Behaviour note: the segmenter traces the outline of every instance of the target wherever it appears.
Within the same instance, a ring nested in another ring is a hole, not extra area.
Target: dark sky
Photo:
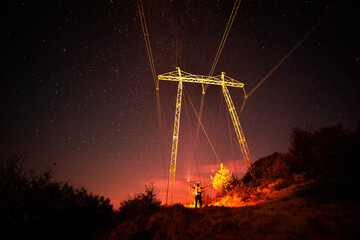
[[[143,192],[145,184],[152,178],[163,201],[169,166],[177,84],[173,82],[160,82],[160,94],[164,136],[162,149],[158,127],[155,91],[135,0],[117,0],[58,1],[54,0],[24,1],[9,0],[2,4],[1,59],[1,153],[5,156],[27,152],[26,168],[42,169],[55,163],[56,179],[87,188],[91,192],[109,197],[115,205],[133,193]],[[354,129],[360,121],[359,104],[359,4],[354,1],[338,1],[330,15],[319,27],[248,100],[240,119],[253,160],[278,151],[288,151],[291,128],[311,126],[315,128],[341,123],[347,128]],[[243,0],[241,4],[214,74],[219,75],[223,70],[229,76],[245,84],[245,89],[249,92],[311,28],[333,5],[334,1],[249,1]],[[173,71],[177,65],[183,70],[195,74],[208,75],[235,1],[205,1],[201,0],[173,1],[143,1],[157,74]],[[221,99],[221,87],[210,86],[206,94],[203,124],[217,152],[225,166],[235,172],[224,103]],[[186,199],[186,178],[198,182],[198,172],[192,146],[186,112],[183,104],[180,129],[175,192],[175,202]],[[215,157],[203,133],[199,136],[198,163],[202,183],[209,183]],[[201,84],[184,84],[195,106],[200,107]],[[237,175],[241,176],[245,170],[239,147],[235,145]],[[243,99],[242,89],[230,89],[235,105],[239,109]],[[196,119],[187,101],[190,122],[192,131],[196,128]]]

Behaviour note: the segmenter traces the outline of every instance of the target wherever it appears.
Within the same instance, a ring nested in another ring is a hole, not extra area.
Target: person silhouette
[[[201,183],[197,182],[196,186],[192,185],[189,181],[188,183],[194,190],[195,188],[195,208],[197,208],[197,203],[198,201],[201,209],[202,205],[202,199],[201,197],[202,189],[206,188],[210,185],[208,184],[209,185],[200,186],[200,184]]]

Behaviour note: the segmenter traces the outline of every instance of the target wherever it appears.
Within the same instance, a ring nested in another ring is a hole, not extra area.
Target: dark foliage
[[[254,180],[248,172],[241,180],[245,183],[256,185],[257,182],[262,179],[271,179],[280,178],[288,179],[291,184],[291,177],[295,174],[304,174],[307,180],[314,180],[310,188],[304,189],[304,195],[318,196],[319,195],[328,197],[331,199],[345,197],[355,197],[355,190],[358,185],[356,174],[357,168],[355,167],[357,162],[360,158],[360,128],[354,131],[346,130],[340,125],[323,127],[316,131],[310,130],[305,130],[298,128],[294,128],[291,135],[291,146],[288,153],[276,153],[260,159],[252,164],[255,174]]]
[[[359,209],[358,199],[354,195],[358,185],[355,173],[356,166],[355,161],[359,159],[360,143],[359,129],[353,132],[338,126],[325,127],[316,131],[294,128],[291,137],[291,147],[288,153],[276,153],[260,159],[252,165],[255,175],[253,179],[249,173],[241,180],[234,179],[228,192],[221,191],[216,198],[211,199],[204,196],[204,202],[218,201],[225,197],[234,197],[241,198],[244,203],[253,203],[264,199],[264,204],[251,205],[243,208],[207,207],[195,210],[176,204],[171,207],[145,204],[144,199],[151,199],[155,197],[152,191],[148,191],[122,203],[119,212],[121,221],[106,239],[245,239],[358,239]],[[292,195],[271,195],[268,202],[266,197],[269,191],[274,192],[278,190],[282,193],[287,193]],[[257,191],[263,189],[268,191]]]
[[[1,156],[0,175],[0,224],[4,230],[2,232],[3,236],[10,236],[11,239],[96,239],[112,229],[113,225],[113,217],[114,211],[109,199],[90,194],[83,188],[77,189],[67,183],[63,184],[57,182],[51,181],[53,174],[52,168],[47,169],[36,175],[34,170],[26,171],[22,167],[25,155],[8,157],[7,159]]]
[[[137,194],[134,197],[122,202],[116,216],[117,227],[112,231],[110,235],[104,237],[103,240],[107,239],[111,240],[118,239],[152,239],[151,233],[155,231],[152,228],[151,230],[147,229],[147,225],[151,217],[157,213],[161,211],[161,202],[156,196],[155,188],[151,182],[150,186],[145,185],[145,193]]]
[[[252,182],[252,184],[256,184],[254,180],[265,179],[269,179],[286,178],[290,176],[291,170],[289,164],[289,154],[285,153],[278,153],[276,152],[271,155],[261,158],[257,161],[252,164],[252,167],[254,174],[253,178],[248,171],[243,178],[242,181],[244,183]]]
[[[308,131],[297,128],[293,129],[291,137],[292,144],[290,149],[291,161],[289,161],[292,171],[296,172],[303,171],[309,171],[312,173],[316,171],[321,174],[330,170],[336,170],[336,172],[348,171],[354,168],[356,161],[360,156],[360,128],[353,132],[346,130],[340,125],[337,125],[332,127],[324,127],[316,131]]]
[[[306,189],[306,195],[318,196],[319,194],[327,196],[330,199],[349,198],[353,198],[357,195],[355,190],[358,186],[356,162],[360,159],[360,128],[353,132],[346,130],[340,125],[330,127],[324,127],[316,131],[306,131],[298,129],[294,129],[292,137],[292,146],[290,150],[291,160],[289,163],[293,171],[299,172],[299,169],[306,173],[307,177],[314,180],[313,187]]]
[[[134,197],[121,203],[118,213],[118,220],[119,222],[134,220],[138,218],[142,219],[150,216],[160,210],[161,201],[156,197],[156,193],[153,184],[149,186],[145,185],[145,193],[138,194]]]

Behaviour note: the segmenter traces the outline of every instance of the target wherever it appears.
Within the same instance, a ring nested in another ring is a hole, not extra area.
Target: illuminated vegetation
[[[212,201],[210,205],[221,206],[246,206],[260,203],[270,199],[276,198],[279,193],[284,194],[291,194],[295,193],[307,196],[311,195],[312,199],[317,198],[331,200],[337,198],[353,198],[355,193],[351,189],[357,188],[356,183],[356,172],[354,167],[358,158],[360,151],[360,128],[355,131],[346,130],[340,125],[328,127],[323,127],[318,130],[294,128],[291,135],[291,145],[288,153],[277,153],[261,158],[252,164],[252,168],[254,172],[254,178],[248,173],[239,181],[234,182],[231,190]]]
[[[234,182],[234,177],[230,171],[225,167],[224,168],[223,163],[221,163],[219,171],[215,174],[214,178],[213,176],[211,176],[212,186],[218,191],[222,190],[228,192],[229,188],[230,189]]]
[[[248,173],[240,180],[231,180],[232,173],[222,165],[219,171],[212,179],[220,193],[214,198],[210,199],[207,207],[195,210],[178,204],[170,207],[161,207],[158,212],[148,217],[121,223],[107,239],[235,239],[358,239],[358,228],[360,221],[360,209],[359,198],[354,190],[358,188],[355,166],[360,152],[360,128],[353,132],[338,126],[325,127],[315,131],[294,129],[291,135],[291,146],[288,153],[277,153],[264,157],[253,163],[254,179]]]
[[[180,204],[170,206],[161,206],[153,186],[146,186],[145,192],[121,203],[119,211],[113,211],[108,199],[90,194],[83,188],[77,189],[67,184],[62,184],[52,181],[53,173],[51,168],[37,174],[33,171],[25,171],[22,167],[23,157],[1,158],[0,171],[0,209],[1,223],[4,228],[3,234],[16,239],[131,239],[345,239],[357,239],[354,234],[358,234],[360,210],[359,199],[354,189],[358,188],[355,166],[360,152],[360,128],[354,131],[346,130],[338,126],[325,127],[315,131],[311,130],[294,129],[291,135],[291,146],[289,152],[277,153],[264,157],[253,163],[254,179],[248,173],[240,180],[234,179],[230,171],[221,165],[220,170],[211,178],[218,191],[217,197],[211,198],[204,196],[205,207],[197,210],[186,208]]]

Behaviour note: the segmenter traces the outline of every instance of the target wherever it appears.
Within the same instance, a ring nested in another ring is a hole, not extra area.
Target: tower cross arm
[[[172,81],[180,81],[180,77],[182,82],[198,83],[202,84],[219,85],[221,86],[224,85],[228,87],[236,87],[241,88],[245,85],[244,84],[240,82],[225,75],[223,77],[222,75],[216,76],[210,76],[196,75],[188,73],[184,71],[181,71],[181,76],[180,76],[178,71],[174,71],[166,73],[157,76],[159,80]]]

